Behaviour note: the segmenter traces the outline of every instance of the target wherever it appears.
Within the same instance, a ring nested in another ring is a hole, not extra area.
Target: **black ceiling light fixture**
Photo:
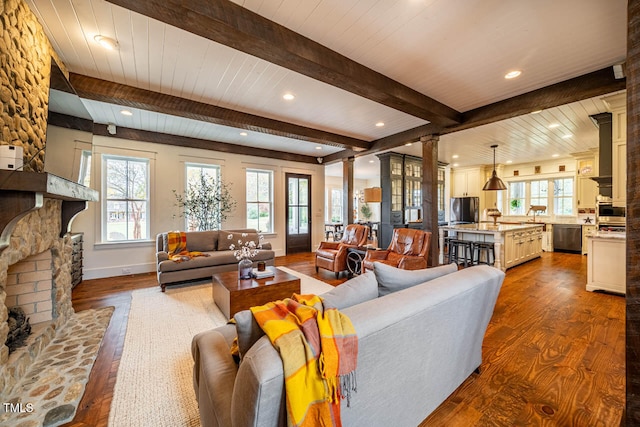
[[[491,178],[486,182],[483,188],[484,191],[488,191],[505,190],[506,187],[502,180],[497,176],[496,169],[495,154],[495,150],[499,145],[492,145],[491,147],[493,150],[493,170]]]

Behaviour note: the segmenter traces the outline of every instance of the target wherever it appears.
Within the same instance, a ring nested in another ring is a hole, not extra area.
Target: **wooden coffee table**
[[[262,279],[238,280],[238,271],[218,273],[212,276],[212,292],[214,301],[226,317],[230,318],[236,313],[254,306],[263,305],[268,302],[291,297],[295,293],[300,293],[300,279],[297,277],[271,266],[266,268],[274,271],[275,275]]]

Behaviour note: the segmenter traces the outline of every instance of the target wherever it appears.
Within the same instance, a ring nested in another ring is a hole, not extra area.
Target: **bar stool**
[[[473,257],[475,260],[475,264],[481,264],[494,265],[495,261],[495,247],[493,242],[474,242],[473,249]],[[481,261],[483,253],[485,261]]]
[[[471,241],[454,239],[450,239],[449,242],[449,258],[448,256],[449,263],[454,262],[457,264],[462,264],[466,267],[469,265],[473,265],[473,242]]]

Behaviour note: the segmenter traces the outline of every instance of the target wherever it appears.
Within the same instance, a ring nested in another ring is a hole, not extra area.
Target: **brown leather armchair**
[[[347,258],[347,249],[350,247],[364,246],[366,244],[369,232],[369,227],[357,224],[350,224],[345,229],[341,240],[337,242],[321,242],[316,254],[315,267],[317,273],[319,268],[326,269],[335,272],[337,278],[339,278],[340,272],[347,270],[346,262]]]
[[[381,262],[399,268],[409,270],[413,270],[427,268],[427,260],[430,244],[431,232],[426,232],[421,230],[404,228],[394,229],[392,240],[387,250],[368,250],[363,261],[363,273],[368,270],[373,270],[373,262]]]

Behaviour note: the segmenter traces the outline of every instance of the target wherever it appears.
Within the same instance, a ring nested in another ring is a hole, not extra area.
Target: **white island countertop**
[[[601,231],[597,231],[595,232],[590,233],[586,236],[589,238],[602,239],[612,239],[625,240],[626,238],[626,232],[621,232]]]
[[[510,231],[516,231],[539,227],[543,227],[545,224],[538,223],[524,224],[499,224],[494,225],[490,223],[475,223],[471,224],[460,224],[444,226],[439,227],[440,229],[464,232],[483,233],[498,233]]]

